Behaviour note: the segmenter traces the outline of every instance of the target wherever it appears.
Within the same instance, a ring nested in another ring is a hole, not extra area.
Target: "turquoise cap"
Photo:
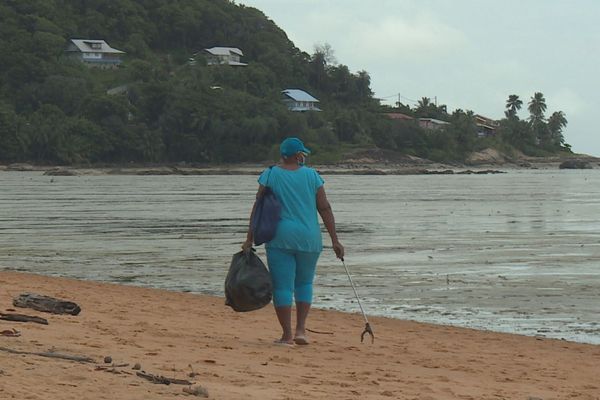
[[[305,147],[303,142],[299,139],[295,137],[291,137],[285,139],[280,146],[280,154],[283,156],[288,157],[296,154],[300,152],[307,154],[307,155],[311,153],[310,150]]]

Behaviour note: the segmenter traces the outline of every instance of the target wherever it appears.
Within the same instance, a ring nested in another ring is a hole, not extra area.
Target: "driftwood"
[[[47,312],[55,314],[63,314],[78,315],[82,309],[75,303],[33,293],[23,293],[13,300],[13,305],[17,307],[27,308],[31,308],[38,311]]]
[[[41,324],[48,325],[48,321],[45,319],[40,317],[24,315],[22,314],[15,314],[9,313],[11,314],[0,313],[0,320],[3,320],[17,322],[32,322]]]
[[[27,355],[31,355],[51,358],[55,358],[67,360],[80,362],[95,363],[94,359],[84,356],[79,356],[66,354],[51,352],[33,352],[21,351],[7,348],[3,347],[0,347],[0,351],[8,352],[12,354]]]
[[[102,371],[110,373],[119,375],[120,374],[132,375],[133,374],[129,372],[124,370],[118,370],[117,368],[113,367],[96,366],[95,371]]]
[[[149,381],[156,384],[163,384],[168,385],[172,384],[187,385],[192,385],[192,382],[185,380],[173,378],[169,378],[146,373],[143,371],[141,372],[137,372],[136,375]]]
[[[14,328],[11,330],[6,330],[0,331],[0,336],[13,337],[17,337],[21,336],[21,333],[15,329]]]
[[[307,328],[306,330],[309,332],[317,334],[330,335],[334,335],[334,332],[324,331],[312,330]]]

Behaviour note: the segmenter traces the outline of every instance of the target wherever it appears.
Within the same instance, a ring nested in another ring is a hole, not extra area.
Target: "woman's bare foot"
[[[304,333],[296,333],[295,338],[294,336],[293,342],[298,345],[308,345],[309,343],[309,341]]]
[[[282,346],[294,347],[294,340],[284,340],[283,338],[281,339],[275,340],[274,343],[275,345]]]

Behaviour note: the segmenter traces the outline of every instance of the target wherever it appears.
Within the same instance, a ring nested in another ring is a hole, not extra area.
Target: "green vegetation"
[[[530,114],[528,121],[520,120],[516,112],[521,108],[523,103],[517,95],[510,95],[506,103],[506,109],[505,114],[506,118],[501,121],[500,128],[500,134],[507,141],[527,154],[538,156],[542,156],[562,151],[570,152],[570,145],[565,143],[563,134],[563,130],[567,125],[566,117],[562,111],[555,111],[547,120],[544,114],[547,108],[545,98],[541,92],[536,92],[531,98],[528,104],[528,110]]]
[[[317,46],[313,55],[300,51],[274,23],[258,10],[223,0],[8,0],[0,3],[0,161],[62,164],[144,162],[230,162],[259,161],[277,156],[277,144],[286,136],[301,136],[313,150],[315,162],[336,162],[346,150],[375,146],[438,160],[461,160],[476,147],[478,141],[472,112],[459,110],[448,115],[445,106],[437,106],[425,97],[415,109],[399,104],[397,109],[380,105],[371,90],[367,71],[351,72],[346,65],[336,63],[329,45]],[[516,114],[522,103],[513,101],[499,129],[500,140],[532,154],[568,149],[561,134],[567,120],[561,111],[545,120],[545,100],[536,94],[529,105],[530,121],[520,121]],[[104,70],[89,67],[64,55],[70,38],[104,39],[113,47],[128,52],[120,68]],[[248,67],[208,66],[200,55],[190,64],[191,56],[214,45],[242,48]],[[300,88],[318,98],[323,112],[289,112],[280,100],[283,88]],[[416,122],[398,123],[383,115],[390,112],[401,112],[416,117],[430,117],[450,122],[443,130],[425,131]],[[108,90],[124,85],[126,89],[115,94]]]

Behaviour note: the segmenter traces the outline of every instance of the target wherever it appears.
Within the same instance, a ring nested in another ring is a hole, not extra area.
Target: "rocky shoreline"
[[[562,169],[597,169],[600,165],[600,158],[581,154],[540,158],[523,156],[515,159],[503,155],[492,149],[487,149],[479,153],[475,153],[464,163],[445,164],[410,156],[398,155],[391,156],[383,151],[373,152],[356,157],[348,158],[345,162],[334,164],[310,165],[324,175],[442,175],[499,174],[514,170],[531,169],[557,170]],[[193,163],[159,164],[95,165],[58,166],[54,165],[35,165],[23,163],[0,165],[0,171],[38,171],[50,176],[111,175],[257,175],[271,162],[262,163],[218,164],[197,164]]]

